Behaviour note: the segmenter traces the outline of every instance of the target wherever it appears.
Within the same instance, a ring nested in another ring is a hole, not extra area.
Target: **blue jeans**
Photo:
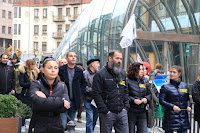
[[[76,112],[75,107],[75,102],[74,101],[70,101],[70,107],[65,113],[61,113],[60,116],[62,121],[63,129],[65,130],[67,126],[67,122],[71,120],[74,121],[75,116]],[[68,115],[70,117],[68,120]]]
[[[112,133],[112,128],[114,125],[115,133],[129,133],[128,126],[128,122],[127,111],[125,110],[123,110],[119,113],[115,113],[111,112],[107,114],[105,114],[99,113],[100,123],[100,133]]]
[[[98,118],[98,109],[91,104],[91,103],[84,99],[84,104],[86,111],[86,133],[93,133],[96,123],[96,122]]]
[[[147,121],[146,112],[137,113],[130,111],[128,113],[129,129],[129,133],[135,133],[135,127],[137,124],[137,133],[147,133]]]

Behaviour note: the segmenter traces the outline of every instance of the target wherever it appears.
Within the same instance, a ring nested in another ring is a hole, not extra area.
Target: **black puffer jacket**
[[[93,97],[98,108],[100,113],[104,113],[105,115],[109,111],[116,113],[121,112],[123,108],[124,109],[128,110],[129,106],[128,95],[128,89],[126,85],[126,78],[125,71],[123,70],[117,75],[114,74],[111,69],[109,69],[107,65],[104,67],[95,74],[93,81],[92,89],[93,91]]]
[[[193,101],[195,102],[194,111],[194,118],[196,121],[200,121],[200,81],[197,79],[196,79],[192,87],[192,93]]]
[[[170,81],[170,82],[165,83],[161,86],[159,98],[160,104],[165,107],[164,115],[163,120],[163,129],[166,130],[174,130],[172,131],[179,130],[186,130],[190,128],[188,116],[188,113],[186,109],[190,106],[189,97],[189,90],[187,84],[179,80],[178,82],[171,80]],[[173,110],[173,106],[175,105],[177,106],[181,109],[184,109],[179,112]]]
[[[66,108],[64,108],[64,103],[63,98],[64,98],[69,101],[68,92],[66,85],[59,82],[57,78],[56,79],[53,84],[52,87],[52,95],[50,95],[50,89],[51,87],[46,80],[42,74],[41,79],[42,80],[36,80],[31,83],[30,90],[30,96],[32,100],[33,104],[32,111],[33,111],[33,115],[31,121],[29,129],[29,133],[32,133],[34,129],[34,133],[63,133],[63,129],[62,124],[60,117],[60,113],[66,112]],[[46,96],[46,98],[42,98],[37,96],[35,93],[37,91],[42,91]]]
[[[134,103],[134,100],[137,99],[142,100],[143,98],[147,98],[147,103],[150,103],[151,99],[150,85],[149,84],[147,81],[146,82],[144,77],[142,78],[138,81],[136,80],[138,79],[134,79],[132,80],[128,78],[127,79],[127,84],[129,92],[129,99],[130,107],[129,111],[134,111],[132,112],[138,113],[145,112],[146,110],[145,106],[147,105],[138,105]]]
[[[1,73],[0,80],[0,94],[6,94],[10,92],[15,89],[15,75],[13,67],[6,65],[8,64],[2,64],[4,63],[0,62],[0,75]]]

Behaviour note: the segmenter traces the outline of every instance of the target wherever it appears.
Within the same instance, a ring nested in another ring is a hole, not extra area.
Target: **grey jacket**
[[[89,68],[83,72],[83,74],[86,80],[87,84],[84,94],[84,98],[88,101],[91,102],[93,98],[92,97],[92,88],[93,78],[95,74],[96,73],[93,73]]]

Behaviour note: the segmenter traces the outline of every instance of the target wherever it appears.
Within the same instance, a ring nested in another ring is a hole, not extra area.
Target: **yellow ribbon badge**
[[[126,82],[122,80],[118,83],[121,85],[126,86],[125,83]]]
[[[145,84],[139,84],[139,87],[142,88],[146,88]]]

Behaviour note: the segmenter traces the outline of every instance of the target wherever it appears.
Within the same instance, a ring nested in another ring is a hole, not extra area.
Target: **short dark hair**
[[[76,53],[73,51],[68,51],[66,55],[67,58],[69,54],[69,53],[74,52],[72,53]]]
[[[3,56],[3,55],[7,55],[8,56],[7,54],[1,54],[0,58],[4,57]]]
[[[171,67],[172,68],[170,69],[175,68],[180,74],[182,70],[182,67],[177,65],[175,65]]]
[[[130,64],[127,71],[127,77],[132,80],[135,78],[136,78],[136,73],[137,75],[140,69],[140,66],[142,66],[144,65],[138,62],[136,62],[131,64]]]
[[[43,63],[43,68],[44,68],[47,62],[50,61],[55,61],[55,62],[57,61],[53,58],[46,58]]]
[[[112,56],[116,53],[114,52],[123,53],[121,51],[117,50],[113,50],[109,52],[108,57],[114,57]]]

